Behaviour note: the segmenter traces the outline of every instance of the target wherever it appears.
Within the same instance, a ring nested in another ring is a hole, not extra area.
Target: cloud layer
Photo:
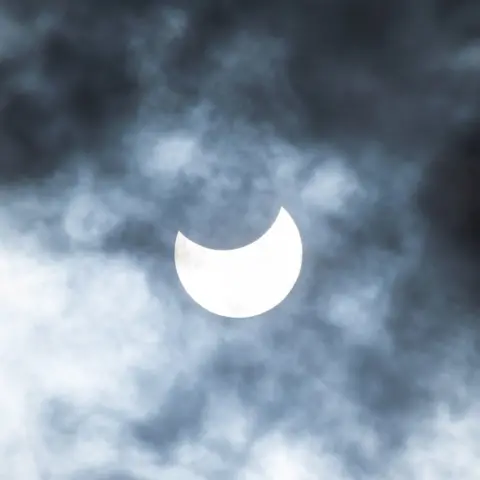
[[[479,360],[478,288],[480,200],[478,194],[479,127],[478,4],[467,1],[217,1],[195,3],[176,1],[47,1],[42,4],[23,0],[0,6],[0,198],[0,479],[197,480],[429,479],[479,478],[478,374]],[[211,248],[231,248],[248,243],[264,232],[282,205],[296,218],[305,244],[304,267],[297,286],[278,308],[258,318],[232,322],[209,315],[189,300],[179,285],[173,265],[173,243],[177,230]]]

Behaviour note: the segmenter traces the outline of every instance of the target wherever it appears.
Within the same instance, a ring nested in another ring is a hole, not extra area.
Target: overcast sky
[[[480,302],[480,3],[473,0],[204,0],[200,1],[108,0],[0,1],[0,480],[478,480],[480,476]],[[266,231],[282,205],[294,216],[304,241],[304,263],[299,281],[282,305],[258,317],[239,321],[214,316],[193,302],[179,284],[172,258],[177,231],[210,248],[235,248],[249,243]]]

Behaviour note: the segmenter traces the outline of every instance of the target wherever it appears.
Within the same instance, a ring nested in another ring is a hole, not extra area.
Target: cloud
[[[444,2],[303,2],[205,2],[196,6],[175,1],[47,2],[41,6],[25,0],[4,5],[0,11],[0,327],[0,479],[207,480],[233,478],[248,480],[333,478],[338,479],[477,478],[478,354],[473,347],[478,340],[478,229],[475,161],[477,152],[478,82],[469,63],[475,44],[469,24],[476,11],[459,1],[451,13]],[[173,269],[173,239],[178,231],[210,247],[229,248],[257,239],[276,215],[281,204],[295,217],[304,238],[305,262],[297,287],[279,307],[259,318],[242,322],[223,321],[198,308],[183,294]]]

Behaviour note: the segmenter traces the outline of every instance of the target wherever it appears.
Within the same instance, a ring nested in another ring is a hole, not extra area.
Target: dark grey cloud
[[[156,479],[335,479],[478,478],[478,358],[479,177],[479,5],[473,1],[202,1],[31,2],[23,0],[0,6],[0,316],[1,392],[0,477],[24,480],[49,478]],[[290,296],[276,309],[258,318],[231,322],[206,313],[184,295],[174,274],[173,241],[179,230],[197,242],[216,248],[232,248],[248,243],[265,231],[282,204],[292,213],[302,232],[306,254],[301,276]]]

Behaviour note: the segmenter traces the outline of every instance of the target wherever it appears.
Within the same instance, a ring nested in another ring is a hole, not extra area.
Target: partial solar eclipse
[[[243,247],[227,250],[215,250],[197,244],[178,232],[175,244],[175,265],[180,282],[185,290],[197,304],[210,312],[220,316],[234,318],[245,318],[257,316],[274,308],[286,298],[293,288],[300,274],[302,264],[303,250],[301,236],[299,230],[290,214],[282,207],[275,221],[263,235],[253,242]]]

